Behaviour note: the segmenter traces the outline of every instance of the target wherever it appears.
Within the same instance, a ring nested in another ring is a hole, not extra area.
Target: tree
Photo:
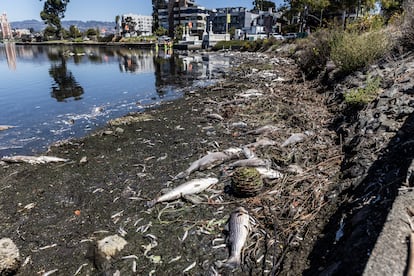
[[[56,34],[56,28],[55,28],[51,26],[47,26],[44,30],[43,33],[44,39],[47,40],[54,38],[55,38]]]
[[[184,32],[184,26],[182,25],[180,25],[176,27],[174,31],[174,37],[176,41],[177,39],[177,41],[182,39]]]
[[[82,36],[82,34],[78,28],[76,26],[72,25],[69,28],[69,36],[74,39],[75,39]]]
[[[162,27],[160,27],[156,29],[155,34],[155,35],[160,36],[166,35],[168,34],[168,30]]]
[[[86,31],[86,35],[89,37],[97,36],[97,34],[98,34],[96,29],[92,28],[90,28]]]
[[[255,10],[263,11],[267,11],[270,8],[274,9],[276,6],[274,2],[272,1],[260,0],[256,0],[252,3],[253,5]]]
[[[62,39],[63,34],[62,31],[61,19],[64,18],[64,14],[66,10],[66,7],[70,0],[46,0],[44,4],[43,10],[40,12],[40,16],[43,21],[50,27],[54,29],[55,29],[55,35],[56,37],[60,37]]]
[[[402,0],[382,0],[380,1],[381,5],[381,9],[386,19],[388,19],[394,14],[399,12],[401,13],[403,9],[402,5],[403,5]]]

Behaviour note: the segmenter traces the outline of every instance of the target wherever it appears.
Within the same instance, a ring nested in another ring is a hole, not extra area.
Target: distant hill
[[[69,29],[70,26],[73,25],[77,26],[81,31],[85,31],[91,28],[97,28],[101,29],[103,28],[107,30],[107,32],[114,32],[115,22],[92,21],[86,21],[88,22],[73,20],[62,21],[62,25],[65,29]],[[42,31],[46,26],[43,22],[36,20],[25,20],[23,21],[17,21],[9,23],[13,29],[28,29],[32,28],[36,31]]]

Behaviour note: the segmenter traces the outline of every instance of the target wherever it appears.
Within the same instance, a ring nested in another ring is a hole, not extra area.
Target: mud
[[[51,147],[47,154],[71,160],[65,163],[37,165],[1,163],[0,168],[0,237],[11,238],[20,250],[21,264],[16,275],[33,275],[54,271],[53,275],[113,275],[117,270],[123,275],[232,275],[300,275],[308,265],[307,258],[315,241],[326,222],[330,203],[336,200],[338,193],[336,185],[342,157],[335,132],[328,129],[333,117],[325,105],[325,95],[312,83],[304,82],[292,59],[275,54],[231,53],[233,70],[220,83],[186,93],[185,97],[139,114],[130,114],[138,119],[115,122],[83,139],[64,141]],[[271,160],[271,168],[280,171],[285,177],[267,183],[261,193],[255,197],[239,198],[229,193],[231,170],[224,164],[212,169],[193,173],[190,178],[201,177],[219,177],[220,183],[198,196],[197,201],[182,199],[148,208],[145,203],[159,195],[162,189],[176,186],[183,181],[172,179],[179,173],[187,169],[191,163],[209,152],[250,144],[263,137],[275,140],[275,145],[255,148],[258,157]],[[234,271],[218,268],[216,262],[228,258],[228,250],[219,239],[225,238],[225,224],[231,212],[238,206],[247,208],[256,222],[243,252],[242,266]],[[114,259],[102,259],[97,252],[96,241],[115,234],[122,236],[128,243]],[[280,146],[294,133],[303,133],[310,130],[312,135],[297,143],[284,147]],[[277,125],[281,130],[259,135],[254,134],[254,130],[266,125]],[[220,114],[223,120],[216,120],[208,114]]]

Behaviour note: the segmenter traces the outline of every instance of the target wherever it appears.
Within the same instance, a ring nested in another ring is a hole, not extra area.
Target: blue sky
[[[71,0],[67,7],[67,9],[64,20],[80,20],[85,21],[89,20],[110,21],[114,21],[115,16],[118,14],[132,13],[136,14],[149,15],[152,13],[151,0]],[[43,7],[43,1],[35,0],[0,0],[0,13],[6,12],[10,22],[28,19],[35,19],[40,20],[39,14]],[[207,8],[234,7],[242,6],[251,9],[253,0],[196,0],[196,3]],[[282,4],[284,0],[273,1],[278,5]]]

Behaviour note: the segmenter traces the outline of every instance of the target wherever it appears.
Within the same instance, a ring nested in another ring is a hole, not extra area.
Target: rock
[[[108,260],[115,256],[116,254],[122,250],[127,243],[126,240],[121,237],[117,235],[113,235],[105,238],[97,242],[97,246],[99,253],[103,255]]]
[[[115,130],[115,131],[117,134],[121,134],[124,133],[124,129],[119,127],[118,126]]]
[[[0,240],[0,274],[1,276],[6,275],[14,275],[15,273],[18,269],[20,265],[20,255],[19,250],[12,240],[8,238],[3,238],[1,239]]]
[[[413,187],[414,185],[414,160],[412,160],[412,161],[409,167],[408,167],[406,179],[404,184],[410,187]]]

